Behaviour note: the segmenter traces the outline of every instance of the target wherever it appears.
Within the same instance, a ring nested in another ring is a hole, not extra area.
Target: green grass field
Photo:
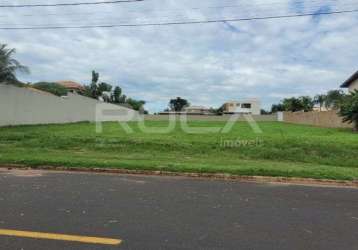
[[[103,134],[95,134],[95,124],[85,123],[61,125],[26,126],[0,128],[0,164],[25,164],[33,167],[43,165],[75,167],[93,167],[192,172],[227,173],[241,175],[279,176],[290,177],[305,177],[346,180],[358,180],[358,135],[353,133],[348,129],[329,129],[272,122],[264,122],[258,123],[264,133],[256,135],[246,122],[237,122],[231,132],[226,134],[217,133],[199,134],[190,134],[184,133],[178,124],[173,132],[166,134],[150,134],[141,132],[136,123],[129,123],[135,133],[127,134],[118,123],[104,123]],[[224,122],[206,122],[197,121],[188,123],[193,127],[214,126],[224,127]],[[160,121],[145,122],[147,126],[166,126],[168,122]],[[238,143],[229,145],[228,140]]]

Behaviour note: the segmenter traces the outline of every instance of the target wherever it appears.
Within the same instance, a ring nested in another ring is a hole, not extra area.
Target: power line
[[[342,14],[353,13],[358,12],[358,8],[353,10],[332,11],[322,12],[307,13],[287,15],[267,16],[262,17],[240,18],[225,19],[207,20],[203,20],[181,21],[174,22],[152,23],[125,24],[93,25],[73,26],[56,26],[22,27],[0,27],[0,30],[33,30],[68,29],[80,29],[103,28],[129,27],[161,26],[178,25],[201,24],[213,23],[236,22],[244,21],[265,20],[276,19],[291,18],[302,17],[327,15]]]
[[[146,9],[126,10],[130,13],[132,12],[136,13],[145,12],[180,12],[180,11],[184,12],[190,10],[199,10],[222,9],[228,9],[239,8],[246,9],[252,5],[248,4],[236,4],[232,5],[222,5],[202,7],[194,7],[186,9]],[[82,15],[103,14],[108,14],[113,12],[104,11],[100,11],[96,10],[96,11],[83,12],[79,12],[59,13],[58,12],[52,13],[44,13],[40,16],[78,16]],[[282,2],[271,2],[269,3],[255,4],[251,7],[262,7],[266,6],[273,7],[276,5],[282,5]],[[316,5],[321,6],[323,2],[320,0],[311,0],[308,6],[311,7]],[[32,17],[37,17],[40,15],[39,14],[18,14],[15,16]],[[0,18],[7,18],[12,17],[9,15],[1,15]],[[338,0],[326,0],[326,2],[333,1],[331,2],[335,2]],[[347,1],[343,3],[347,6]]]
[[[90,20],[81,18],[77,19],[70,19],[63,22],[56,22],[49,25],[54,26],[65,26],[69,25],[76,26],[87,25],[85,26],[94,25],[103,25],[111,23],[129,24],[135,22],[133,23],[157,22],[161,23],[162,22],[179,22],[184,20],[189,21],[195,21],[195,17],[190,18],[184,13],[178,13],[175,15],[157,16],[151,16],[153,17],[148,16],[131,18],[130,19],[126,18],[120,18],[108,16],[105,18],[91,18]],[[29,22],[25,23],[9,23],[3,22],[5,23],[0,23],[0,27],[3,26],[20,27],[27,26],[36,27],[40,27],[44,24],[29,24]],[[280,12],[276,13],[267,12],[256,11],[256,16],[262,16],[283,15]],[[318,6],[313,5],[311,9],[306,12],[314,12]],[[210,17],[210,16],[204,18],[208,19],[216,19],[222,17],[214,16]],[[226,16],[226,19],[236,18],[234,17],[238,15],[229,15],[231,16]],[[354,9],[357,5],[353,6],[345,6],[351,8],[344,8],[347,9]],[[245,13],[249,12],[246,9],[244,12]],[[335,10],[330,11],[338,11],[339,9]],[[316,0],[312,0],[313,3]]]
[[[115,16],[107,15],[104,19],[104,17],[99,18],[95,18],[95,15],[90,15],[92,16],[90,20],[82,18],[68,19],[67,22],[56,22],[51,24],[51,26],[62,26],[73,25],[77,26],[86,25],[102,25],[110,23],[118,23],[125,24],[136,22],[149,22],[152,20],[151,22],[175,22],[185,20],[189,20],[186,13],[177,13],[176,15],[156,16],[134,16],[134,18],[118,18]],[[44,25],[38,24],[29,24],[29,22],[23,23],[13,23],[3,22],[5,23],[0,23],[0,27],[3,26],[21,27],[24,26],[39,27]],[[264,11],[255,11],[257,16],[261,16],[282,15],[283,13],[279,12],[277,13],[268,11],[266,14],[266,10],[271,10],[269,9],[264,9]],[[336,9],[332,9],[329,11],[337,11],[341,9],[354,9],[358,7],[357,4],[352,6],[344,4],[340,6],[342,8]],[[305,10],[308,12],[313,12],[320,9],[318,8],[322,6],[316,4],[310,5],[310,10]],[[239,12],[249,13],[249,9],[244,8],[246,9]],[[227,20],[238,15],[230,15],[230,17],[226,17]],[[216,19],[221,17],[214,15],[211,19]],[[96,14],[96,12],[89,12],[85,15]],[[312,0],[311,3],[313,3],[318,0]],[[109,14],[113,14],[113,12],[105,12]],[[211,18],[206,16],[206,20]],[[61,15],[54,14],[56,17]],[[205,7],[205,9],[214,7],[210,7]],[[4,16],[0,16],[0,21],[2,17],[6,17]],[[220,6],[215,6],[216,9]],[[273,9],[278,10],[277,7]],[[190,19],[195,20],[194,17]],[[174,20],[173,17],[177,17]],[[175,11],[174,9],[170,11]],[[77,13],[78,15],[81,13]]]
[[[32,4],[14,5],[0,5],[0,8],[14,8],[39,7],[53,7],[70,6],[89,5],[111,4],[124,3],[135,2],[139,2],[144,0],[115,0],[117,1],[112,1],[94,2],[88,2],[70,3],[66,3],[48,4]]]

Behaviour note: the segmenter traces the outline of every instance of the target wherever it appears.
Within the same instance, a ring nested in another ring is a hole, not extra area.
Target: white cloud
[[[218,106],[227,100],[249,97],[260,97],[266,107],[284,97],[292,95],[311,95],[335,88],[357,68],[358,48],[358,14],[323,16],[318,19],[308,17],[260,21],[189,25],[104,29],[72,30],[0,31],[1,42],[17,48],[17,58],[31,68],[32,74],[21,78],[26,81],[73,79],[87,84],[90,80],[90,73],[93,68],[100,72],[102,80],[121,86],[127,95],[146,100],[151,111],[159,111],[165,108],[170,98],[180,96],[187,98],[192,104],[214,106]],[[224,2],[217,0],[199,2],[186,0],[182,1],[170,1],[158,0],[134,4],[75,8],[57,8],[10,10],[0,9],[0,27],[18,24],[26,25],[75,24],[103,24],[123,22],[153,21],[234,17],[242,17],[316,10],[320,8],[317,1],[305,1],[303,6],[292,5],[292,1],[282,0],[271,6],[265,1],[238,1]],[[333,9],[354,8],[354,1],[344,1],[325,1]],[[206,8],[210,6],[222,6],[237,4],[237,8]]]

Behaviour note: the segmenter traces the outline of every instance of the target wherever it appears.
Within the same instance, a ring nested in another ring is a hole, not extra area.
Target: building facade
[[[189,115],[208,115],[212,114],[211,110],[209,110],[211,109],[203,106],[189,106],[184,109],[184,112]]]
[[[230,101],[226,102],[223,106],[223,113],[226,114],[245,114],[260,115],[261,111],[261,104],[259,100],[257,99],[244,99],[246,100]]]
[[[350,90],[348,91],[358,90],[358,71],[356,72],[340,86],[343,88],[347,88]]]

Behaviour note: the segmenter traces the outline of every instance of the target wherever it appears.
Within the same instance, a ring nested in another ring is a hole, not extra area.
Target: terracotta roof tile
[[[69,81],[67,80],[65,81],[59,81],[55,82],[66,88],[71,89],[77,89],[83,91],[85,90],[84,86],[79,83],[73,81]]]

